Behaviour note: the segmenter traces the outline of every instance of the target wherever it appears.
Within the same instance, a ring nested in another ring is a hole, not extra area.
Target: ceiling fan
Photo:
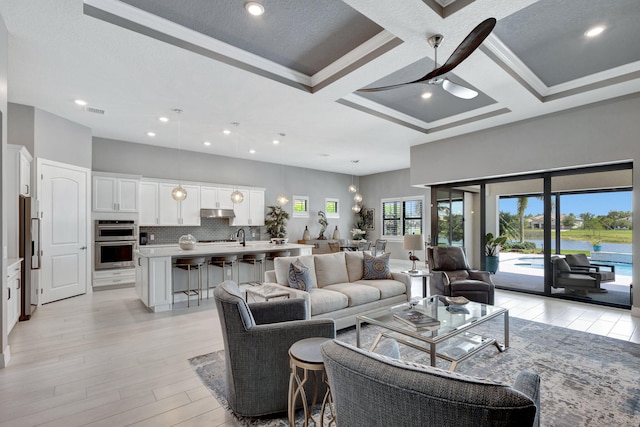
[[[445,76],[474,52],[491,32],[496,24],[496,18],[488,18],[475,27],[455,50],[443,65],[438,68],[437,59],[437,50],[443,39],[443,36],[439,34],[429,37],[428,42],[435,50],[435,68],[423,77],[414,81],[382,87],[359,89],[358,92],[374,92],[392,89],[415,83],[421,83],[435,85],[442,85],[443,89],[457,97],[465,99],[471,99],[477,96],[478,92],[450,81]]]

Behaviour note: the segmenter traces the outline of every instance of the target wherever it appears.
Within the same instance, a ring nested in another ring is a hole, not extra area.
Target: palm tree
[[[520,243],[524,243],[524,230],[525,228],[524,223],[524,219],[525,211],[528,205],[528,197],[518,197],[517,202],[517,211],[520,221]]]

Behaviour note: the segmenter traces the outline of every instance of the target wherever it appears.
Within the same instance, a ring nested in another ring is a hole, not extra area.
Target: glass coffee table
[[[507,309],[495,306],[473,302],[460,305],[450,304],[443,296],[431,296],[363,315],[356,316],[356,326],[357,346],[361,347],[361,324],[366,323],[378,326],[384,330],[377,337],[369,350],[374,350],[381,338],[385,337],[394,339],[398,342],[430,354],[430,366],[436,366],[436,359],[440,358],[451,362],[450,371],[455,370],[457,364],[492,344],[496,346],[501,353],[509,347],[509,317]],[[431,327],[420,329],[410,326],[394,317],[394,313],[411,309],[436,319],[441,323]],[[504,316],[504,343],[500,344],[495,338],[481,335],[473,332],[474,328],[498,316]]]

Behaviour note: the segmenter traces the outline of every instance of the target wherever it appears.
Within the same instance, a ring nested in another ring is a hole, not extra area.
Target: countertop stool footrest
[[[214,283],[213,287],[210,282],[209,270],[209,266],[220,267],[222,271],[222,282],[227,279],[227,275],[226,270],[229,266],[231,274],[230,273],[231,280],[234,280],[233,266],[237,263],[238,259],[237,255],[222,255],[220,256],[213,256],[207,264],[207,300],[209,297],[209,289],[216,286]]]
[[[187,297],[187,307],[190,307],[191,296],[196,296],[198,305],[200,304],[200,300],[202,287],[202,280],[200,272],[201,268],[205,265],[205,257],[195,257],[191,258],[179,258],[175,259],[174,266],[175,269],[187,270],[187,290],[174,291],[172,294],[172,304],[174,301],[173,296],[177,293],[184,293]],[[191,284],[191,273],[192,269],[196,271],[198,275],[198,285],[196,289],[192,289]],[[173,279],[172,279],[173,283],[177,282]]]
[[[295,427],[295,415],[296,403],[299,397],[302,404],[304,419],[303,426],[307,427],[310,419],[314,426],[319,424],[312,417],[313,408],[317,402],[318,392],[323,383],[327,389],[322,399],[319,426],[324,427],[325,410],[328,406],[331,417],[326,426],[335,425],[335,414],[329,386],[320,349],[321,344],[332,339],[320,337],[316,338],[309,338],[298,341],[291,346],[289,350],[291,372],[290,377],[288,399],[288,417],[290,426]],[[314,382],[313,397],[309,405],[304,387],[310,379],[310,373]]]
[[[253,286],[261,285],[262,281],[262,277],[264,273],[263,269],[264,267],[266,257],[266,253],[254,253],[250,254],[246,254],[242,257],[240,261],[241,263],[245,263],[252,264],[254,269],[254,277],[252,281],[242,283],[248,283]],[[240,264],[239,262],[238,266],[238,281],[240,281]]]

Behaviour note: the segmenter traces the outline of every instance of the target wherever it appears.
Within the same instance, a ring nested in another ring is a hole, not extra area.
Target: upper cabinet
[[[31,167],[32,157],[26,148],[22,146],[7,144],[7,159],[6,163],[7,172],[4,174],[7,181],[11,186],[15,185],[18,190],[18,194],[26,196],[32,196],[31,175]]]
[[[153,181],[143,180],[140,185],[141,198],[141,206],[139,220],[139,226],[151,226],[155,225],[168,226],[185,225],[200,226],[200,186],[182,184],[187,192],[187,196],[185,200],[181,201],[174,200],[171,195],[172,191],[178,184],[177,182]]]
[[[215,187],[207,186],[201,186],[201,207],[204,209],[233,209],[234,205],[231,200],[232,188]]]
[[[230,225],[235,226],[261,226],[265,224],[265,191],[257,189],[240,189],[244,195],[244,199],[242,203],[234,205],[235,218],[230,221]]]
[[[140,182],[140,200],[139,223],[140,226],[152,226],[158,224],[158,187],[159,183],[154,181],[146,181],[144,180]]]
[[[134,177],[109,174],[94,174],[93,179],[93,212],[138,212],[140,203],[140,182],[139,178]]]

